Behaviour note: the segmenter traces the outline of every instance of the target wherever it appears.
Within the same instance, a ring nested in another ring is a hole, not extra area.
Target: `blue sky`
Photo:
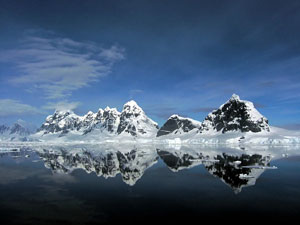
[[[121,1],[84,1],[72,0],[46,1],[28,0],[24,1],[0,0],[0,123],[11,123],[19,118],[40,125],[47,115],[52,113],[57,108],[70,108],[81,115],[90,110],[95,111],[108,105],[121,110],[124,103],[131,99],[136,100],[149,116],[161,124],[171,115],[175,113],[202,121],[207,113],[226,101],[234,93],[239,94],[241,98],[253,101],[260,112],[268,118],[271,124],[300,130],[300,1],[257,0],[245,1],[219,1],[215,0],[205,1],[157,1],[153,0]]]

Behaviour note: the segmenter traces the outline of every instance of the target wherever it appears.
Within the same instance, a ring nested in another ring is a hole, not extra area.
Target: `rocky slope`
[[[125,104],[121,113],[120,118],[120,122],[117,131],[118,134],[125,133],[131,134],[133,136],[141,136],[152,137],[156,135],[157,131],[159,128],[157,123],[152,120],[148,117],[146,115],[142,109],[137,105],[135,101],[132,100]]]
[[[220,108],[208,114],[208,115],[203,122],[200,132],[214,130],[220,132],[225,133],[229,131],[254,132],[258,132],[265,131],[269,132],[270,128],[268,124],[268,120],[257,111],[254,106],[252,102],[241,100],[238,95],[233,94],[231,98],[224,104],[219,107]]]
[[[265,134],[270,132],[270,127],[267,119],[256,110],[252,102],[240,100],[239,96],[233,94],[231,98],[217,109],[208,114],[208,116],[201,122],[188,118],[181,117],[177,115],[171,116],[159,130],[157,136],[160,140],[165,139],[174,139],[178,138],[183,139],[197,139],[199,143],[203,143],[209,141],[213,143],[219,143],[221,139],[230,139],[232,134],[239,135],[233,138],[244,138],[242,134],[253,133],[258,133]],[[215,137],[215,141],[211,139]],[[221,135],[226,133],[228,135]],[[236,140],[237,143],[240,140]]]
[[[55,134],[59,137],[76,135],[79,136],[91,136],[89,135],[98,136],[101,140],[101,135],[107,137],[114,137],[122,135],[128,135],[134,137],[146,137],[148,138],[155,137],[159,126],[145,114],[141,107],[139,107],[135,101],[128,101],[123,107],[122,112],[118,112],[116,108],[111,108],[107,107],[104,109],[99,109],[97,113],[89,112],[83,116],[79,116],[71,111],[57,111],[52,115],[48,116],[46,120],[38,131],[38,135],[44,137]]]
[[[200,129],[202,125],[201,122],[189,118],[185,118],[177,115],[172,115],[159,130],[157,133],[157,137],[170,134],[180,135],[186,133],[187,133],[195,129]]]

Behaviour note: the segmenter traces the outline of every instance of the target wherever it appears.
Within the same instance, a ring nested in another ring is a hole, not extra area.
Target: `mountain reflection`
[[[215,177],[220,178],[223,182],[231,187],[235,193],[239,193],[244,187],[254,185],[259,176],[267,169],[274,168],[269,166],[272,158],[281,158],[284,154],[280,151],[271,150],[250,151],[238,149],[226,149],[207,148],[203,149],[198,146],[172,147],[158,146],[104,145],[93,145],[71,146],[65,145],[63,146],[46,146],[6,149],[6,151],[0,151],[0,160],[5,156],[10,156],[19,160],[25,157],[30,157],[30,154],[35,154],[42,160],[46,168],[50,169],[54,173],[59,173],[68,174],[77,169],[81,169],[89,173],[93,172],[98,176],[106,178],[116,177],[119,173],[125,183],[132,186],[142,177],[146,170],[154,165],[160,158],[165,165],[173,172],[177,172],[183,169],[188,169],[202,164],[206,170]]]
[[[43,159],[46,167],[57,173],[70,173],[76,169],[83,169],[88,173],[95,172],[97,176],[101,176],[105,178],[114,177],[118,174],[121,174],[123,181],[129,185],[134,185],[143,175],[146,169],[150,167],[158,161],[158,156],[152,148],[140,150],[136,148],[130,149],[102,149],[99,151],[91,150],[90,152],[87,148],[79,149],[69,149],[65,148],[54,149],[56,150],[43,148],[42,150],[38,151],[38,155]]]
[[[159,155],[170,169],[175,172],[182,169],[186,168],[190,168],[197,165],[202,164],[207,169],[209,173],[216,177],[219,177],[223,182],[227,184],[237,193],[241,191],[243,187],[254,185],[256,180],[264,171],[261,167],[268,167],[270,162],[271,158],[270,156],[264,156],[257,154],[249,155],[245,154],[237,155],[230,155],[227,153],[214,154],[210,154],[206,155],[201,152],[197,152],[193,154],[182,151],[172,151],[158,150]],[[250,166],[253,168],[244,168]]]

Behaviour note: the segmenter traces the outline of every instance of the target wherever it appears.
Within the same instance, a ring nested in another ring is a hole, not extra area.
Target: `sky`
[[[51,114],[57,109],[71,109],[80,115],[108,106],[115,107],[121,112],[124,103],[133,99],[142,107],[148,116],[162,125],[167,118],[173,114],[178,114],[202,121],[210,111],[217,108],[226,101],[235,93],[242,99],[252,101],[258,110],[269,119],[269,124],[292,129],[300,129],[300,1],[256,0],[232,0],[228,1],[218,0],[181,0],[127,0],[53,0],[49,1],[27,0],[22,1],[8,0],[0,0],[0,123],[10,124],[19,119],[40,125],[47,115]]]

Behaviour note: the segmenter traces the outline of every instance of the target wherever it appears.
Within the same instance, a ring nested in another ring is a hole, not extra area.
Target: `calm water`
[[[289,220],[295,217],[300,218],[300,149],[294,148],[276,148],[258,147],[250,149],[244,148],[218,148],[195,146],[139,146],[66,145],[62,146],[0,146],[0,204],[1,224],[108,224],[114,222],[177,222],[186,223],[191,221],[218,220],[236,223],[250,220],[259,222],[263,219],[268,221],[282,219]]]

